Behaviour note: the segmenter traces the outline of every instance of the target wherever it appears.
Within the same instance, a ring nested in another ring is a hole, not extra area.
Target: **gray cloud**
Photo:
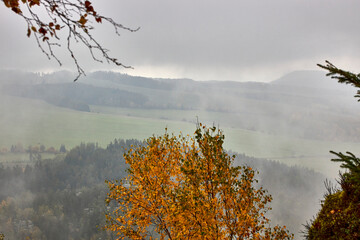
[[[105,1],[97,0],[93,3],[100,11],[126,25],[133,27],[141,26],[141,30],[135,33],[123,32],[120,38],[115,36],[109,26],[98,26],[96,34],[105,46],[111,50],[112,54],[135,68],[130,74],[140,74],[164,77],[188,77],[203,80],[209,79],[226,80],[258,80],[269,81],[289,71],[301,69],[316,69],[316,63],[328,60],[360,70],[359,52],[360,30],[360,2],[356,0],[347,0],[343,1],[329,0],[306,1],[300,0],[249,1],[227,0],[222,1],[208,0],[184,0],[180,1],[158,0],[111,0]],[[53,69],[58,67],[54,62],[49,63],[37,48],[33,40],[25,39],[25,26],[13,19],[10,25],[1,25],[0,29],[3,34],[2,41],[12,44],[1,44],[0,51],[8,53],[0,55],[0,62],[3,67],[12,68],[19,66],[30,69]],[[82,50],[78,50],[80,57],[86,70],[101,69],[116,69],[110,65],[102,65],[89,61],[90,57]],[[8,14],[3,6],[0,10],[2,22],[7,22]],[[65,68],[74,68],[69,59],[65,58]],[[35,62],[29,58],[37,58]]]

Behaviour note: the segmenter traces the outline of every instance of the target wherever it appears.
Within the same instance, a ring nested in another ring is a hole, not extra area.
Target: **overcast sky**
[[[96,26],[96,35],[104,46],[109,49],[111,54],[125,64],[131,65],[136,69],[127,71],[112,65],[95,63],[87,53],[79,48],[78,52],[80,63],[86,71],[103,70],[113,70],[130,74],[155,77],[190,78],[197,80],[271,81],[293,70],[317,69],[316,64],[329,60],[341,67],[360,73],[360,0],[354,0],[223,0],[108,0],[93,0],[95,8],[104,15],[111,16],[117,21],[129,27],[142,27],[137,33],[122,32],[120,37],[116,36],[110,27],[104,24]],[[58,50],[57,54],[64,63],[62,69],[54,60],[48,61],[38,48],[34,39],[26,37],[26,26],[23,20],[0,4],[1,37],[0,52],[0,69],[20,69],[32,71],[54,71],[66,69],[76,71],[75,67],[63,50]]]

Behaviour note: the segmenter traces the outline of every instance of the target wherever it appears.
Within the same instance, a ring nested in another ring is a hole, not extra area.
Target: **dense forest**
[[[82,144],[74,148],[64,156],[49,160],[38,161],[32,166],[8,168],[0,167],[0,181],[1,187],[0,199],[1,203],[0,212],[1,230],[8,239],[25,239],[25,235],[31,239],[97,239],[105,234],[101,229],[104,220],[105,206],[104,201],[106,194],[104,179],[120,178],[124,176],[126,167],[122,157],[124,148],[140,142],[134,140],[120,141],[116,140],[105,149],[99,148],[94,144]]]
[[[122,154],[133,145],[143,144],[136,140],[115,140],[106,147],[102,148],[93,143],[81,144],[65,154],[59,155],[55,159],[38,161],[32,165],[9,167],[0,164],[0,232],[4,233],[7,239],[49,239],[53,240],[62,239],[112,239],[112,234],[101,229],[105,222],[105,214],[111,206],[105,205],[105,200],[108,190],[104,182],[107,179],[119,179],[125,177],[127,167]],[[285,225],[298,236],[303,224],[309,219],[319,206],[319,201],[322,192],[324,177],[316,172],[298,167],[290,167],[276,162],[252,158],[244,155],[237,155],[236,163],[254,166],[260,172],[257,177],[260,185],[268,189],[274,200],[270,205],[273,209],[269,216],[274,224],[280,224]]]

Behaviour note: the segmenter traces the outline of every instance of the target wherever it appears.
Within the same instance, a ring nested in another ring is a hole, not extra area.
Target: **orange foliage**
[[[193,138],[188,137],[170,135],[166,132],[163,136],[157,137],[153,136],[147,140],[146,145],[130,149],[124,156],[130,167],[128,177],[119,181],[107,181],[110,191],[106,200],[108,204],[114,204],[114,209],[106,216],[109,224],[104,228],[116,232],[120,239],[152,239],[156,238],[163,239],[292,239],[293,235],[289,234],[284,227],[269,228],[269,219],[264,216],[269,208],[265,206],[272,198],[261,188],[257,189],[253,187],[255,171],[248,166],[236,167],[232,166],[234,158],[229,156],[223,149],[224,134],[215,128],[207,128],[200,124]]]

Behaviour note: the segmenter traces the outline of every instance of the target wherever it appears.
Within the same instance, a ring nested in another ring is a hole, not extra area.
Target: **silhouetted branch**
[[[326,63],[326,65],[316,64],[320,67],[328,71],[330,71],[325,75],[327,76],[331,76],[331,78],[336,79],[337,79],[339,83],[343,83],[352,85],[357,88],[360,88],[360,74],[355,74],[348,71],[345,71],[336,67],[331,63],[329,61],[325,61]],[[360,98],[360,90],[357,90],[357,95],[353,96],[355,97]],[[358,100],[359,102],[360,100],[360,99]]]
[[[41,51],[50,59],[52,58],[56,60],[61,67],[61,61],[54,55],[53,47],[61,47],[60,40],[58,32],[64,29],[68,30],[66,39],[67,43],[67,49],[77,68],[78,75],[76,76],[75,81],[82,75],[86,74],[80,65],[72,49],[71,42],[74,40],[81,43],[87,47],[94,61],[101,62],[105,61],[126,68],[133,68],[124,64],[108,54],[109,51],[100,44],[93,36],[91,32],[94,28],[91,23],[91,19],[98,23],[106,22],[112,25],[116,34],[120,35],[119,31],[124,30],[132,32],[139,30],[139,28],[133,29],[116,22],[112,18],[101,15],[96,12],[90,1],[78,0],[2,0],[6,6],[25,20],[27,24],[27,36],[29,37],[33,34]],[[38,13],[44,11],[47,13],[48,18],[40,17]],[[100,53],[101,59],[95,56],[96,52]],[[36,10],[33,6],[37,6]]]

